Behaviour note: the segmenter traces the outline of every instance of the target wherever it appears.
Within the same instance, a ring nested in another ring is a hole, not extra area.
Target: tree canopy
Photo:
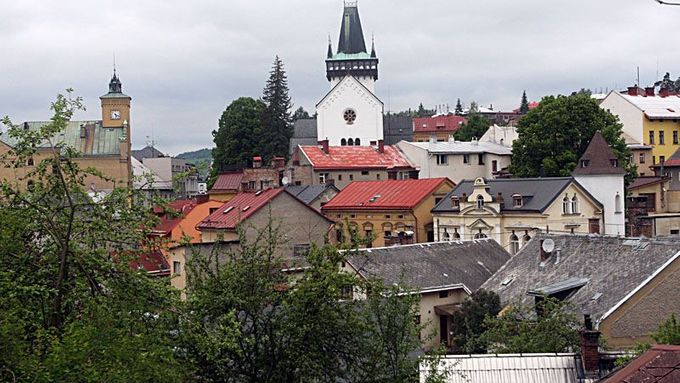
[[[307,111],[301,106],[297,109],[296,109],[293,115],[292,120],[295,121],[302,119],[310,119],[311,117]]]
[[[487,317],[496,317],[501,310],[500,299],[498,295],[491,291],[480,290],[475,292],[462,303],[460,310],[455,312],[452,321],[452,330],[454,343],[458,352],[474,354],[485,353],[487,349],[487,345],[482,342],[481,334],[487,329],[485,321]]]
[[[567,96],[548,96],[543,98],[538,106],[522,117],[517,126],[518,137],[513,144],[512,164],[509,171],[516,177],[561,176],[569,176],[574,169],[596,131],[600,131],[618,158],[618,162],[628,173],[628,178],[636,176],[636,170],[630,159],[630,153],[622,136],[622,126],[616,117],[599,107],[596,101],[585,94],[580,93]]]
[[[487,131],[491,124],[487,118],[483,116],[476,112],[472,112],[466,116],[467,122],[463,124],[459,130],[454,133],[454,139],[461,141],[470,141],[474,138],[477,139],[481,138],[483,134]]]
[[[284,65],[278,56],[276,56],[270,74],[263,92],[262,101],[264,105],[262,116],[261,128],[258,135],[258,152],[266,163],[276,156],[289,158],[289,142],[294,132],[292,122],[292,117],[290,111],[292,104],[288,92],[287,77],[284,69]]]

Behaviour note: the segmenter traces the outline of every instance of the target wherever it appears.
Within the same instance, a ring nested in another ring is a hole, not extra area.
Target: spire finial
[[[371,53],[371,57],[374,58],[378,56],[376,56],[375,47],[375,42],[374,35],[372,32],[372,38],[371,36],[372,42]]]
[[[115,55],[115,51],[113,54],[113,72],[115,78],[116,75],[116,66]]]

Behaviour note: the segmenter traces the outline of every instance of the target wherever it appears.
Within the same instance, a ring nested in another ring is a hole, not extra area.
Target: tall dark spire
[[[122,84],[117,75],[115,67],[114,70],[113,75],[109,83],[109,93],[122,93]]]
[[[327,58],[329,59],[333,57],[332,47],[331,43],[330,34],[328,37],[328,43]]]
[[[338,46],[338,53],[352,54],[357,53],[366,52],[366,48],[361,24],[356,1],[345,1]]]
[[[375,45],[374,36],[372,36],[372,41],[371,54],[371,58],[376,58]]]

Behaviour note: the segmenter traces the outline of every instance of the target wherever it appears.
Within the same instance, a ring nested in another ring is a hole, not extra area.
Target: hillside
[[[196,164],[200,162],[205,162],[210,163],[212,160],[212,149],[206,148],[195,151],[182,153],[175,156],[178,158],[184,159],[191,163]]]

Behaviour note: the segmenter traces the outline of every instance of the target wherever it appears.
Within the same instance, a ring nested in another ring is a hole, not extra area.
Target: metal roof
[[[490,153],[500,155],[512,155],[511,149],[505,146],[491,142],[482,142],[476,141],[466,142],[458,141],[436,142],[408,142],[404,141],[404,144],[412,145],[419,148],[426,150],[430,153],[441,154],[467,154],[471,153],[475,154],[480,153]]]
[[[334,189],[336,194],[339,190],[334,185],[328,184],[323,184],[319,185],[288,185],[284,189],[302,201],[309,205],[328,189]]]
[[[427,179],[390,180],[374,181],[356,181],[351,183],[341,191],[322,208],[323,211],[332,210],[365,210],[380,209],[405,210],[414,208],[441,186],[446,183],[452,186],[454,184],[447,178],[431,178]]]
[[[530,295],[545,295],[549,296],[557,293],[582,287],[583,286],[588,283],[589,279],[587,278],[579,278],[574,277],[548,285],[536,288],[527,292]]]
[[[361,23],[356,3],[345,3],[341,25],[337,53],[351,54],[366,53],[366,48]]]
[[[494,383],[498,382],[509,383],[578,383],[585,382],[582,366],[579,355],[572,353],[557,353],[553,354],[496,354],[474,355],[448,355],[441,360],[440,366],[445,367],[454,372],[447,378],[446,383]],[[421,364],[420,371],[420,381],[424,382],[428,369],[425,364]]]

